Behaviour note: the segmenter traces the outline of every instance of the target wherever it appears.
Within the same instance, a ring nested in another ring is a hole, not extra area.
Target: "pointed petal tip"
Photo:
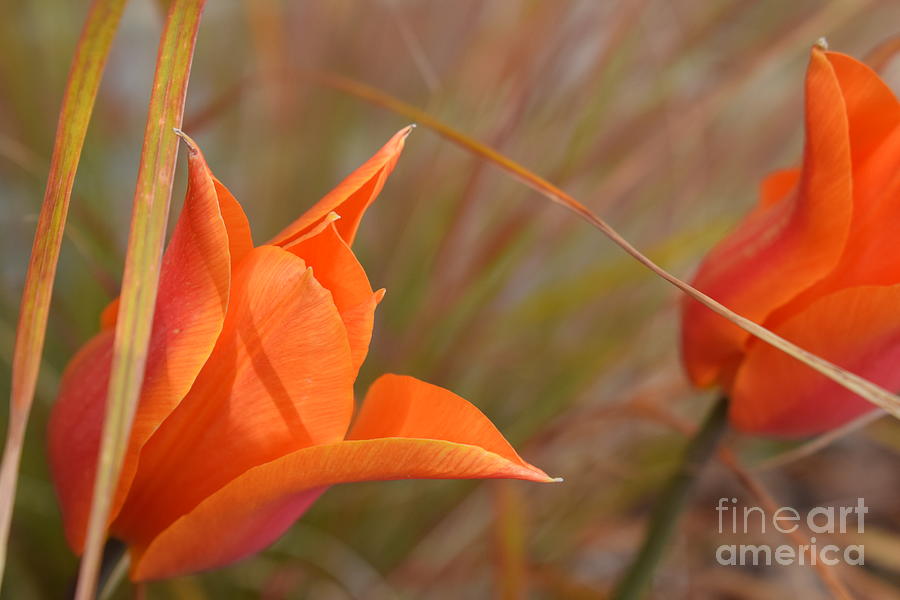
[[[179,128],[173,128],[174,134],[181,138],[187,147],[189,151],[191,156],[195,156],[200,154],[199,147],[194,140],[183,131]]]
[[[518,471],[514,478],[537,483],[561,483],[565,480],[561,477],[553,477],[549,475],[541,469],[525,461],[524,464],[517,465],[516,471]]]
[[[542,470],[532,465],[530,466],[534,473],[537,477],[530,480],[540,483],[550,483],[552,484],[561,483],[565,482],[563,477],[553,477],[549,475]]]
[[[403,144],[412,132],[418,125],[414,123],[411,123],[397,132],[394,137],[397,143]]]
[[[829,45],[827,39],[823,36],[819,37],[813,45],[813,50],[828,51],[829,49]]]
[[[342,180],[339,184],[302,215],[267,243],[271,245],[286,246],[322,223],[324,217],[331,212],[340,211],[342,218],[339,222],[338,230],[348,244],[351,246],[364,213],[380,193],[388,177],[393,170],[405,146],[405,140],[413,127],[410,125],[398,131],[368,160]]]

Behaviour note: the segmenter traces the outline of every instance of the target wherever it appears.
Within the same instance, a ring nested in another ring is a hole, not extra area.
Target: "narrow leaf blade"
[[[204,0],[176,0],[171,5],[162,34],[134,200],[133,211],[113,353],[105,419],[84,554],[80,568],[76,600],[90,600],[95,596],[97,577],[112,502],[142,384],[155,304],[161,260],[179,140],[173,131],[181,126],[188,80]]]
[[[0,474],[0,584],[3,576],[9,533],[24,435],[34,396],[44,343],[51,296],[73,184],[102,75],[126,0],[95,0],[91,5],[76,48],[63,97],[44,197],[35,235],[23,292],[13,358],[9,426]]]

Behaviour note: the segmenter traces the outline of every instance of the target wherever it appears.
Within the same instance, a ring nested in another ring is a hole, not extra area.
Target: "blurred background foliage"
[[[356,248],[374,286],[388,288],[358,392],[384,370],[411,374],[453,389],[483,409],[529,461],[567,479],[564,484],[409,482],[360,484],[332,489],[278,544],[255,558],[215,573],[153,584],[149,598],[596,598],[609,590],[639,542],[649,509],[686,440],[679,421],[697,422],[711,398],[689,388],[680,372],[677,345],[678,296],[590,228],[492,167],[420,128],[360,231]],[[407,122],[393,114],[312,82],[309,72],[338,73],[383,89],[495,147],[568,190],[672,272],[687,277],[701,256],[753,204],[759,180],[767,171],[796,162],[802,139],[802,80],[810,44],[824,34],[832,48],[862,57],[898,30],[900,4],[893,1],[592,0],[314,1],[209,2],[200,31],[184,129],[200,142],[214,171],[242,202],[261,243],[321,196]],[[163,3],[132,0],[115,43],[77,176],[51,313],[38,396],[26,446],[4,598],[61,598],[75,573],[75,559],[65,545],[44,455],[44,430],[61,371],[77,347],[96,330],[99,312],[118,290]],[[16,315],[65,78],[86,3],[33,0],[0,3],[0,389],[7,390]],[[882,420],[826,449],[757,476],[782,505],[805,507],[867,499],[867,567],[839,571],[858,598],[900,598],[899,425]],[[716,499],[728,495],[756,504],[725,467],[713,463],[705,474],[653,590],[661,598],[819,598],[824,590],[809,567],[716,568]],[[787,449],[786,444],[730,437],[729,442],[749,464]],[[185,186],[182,160],[171,215],[176,218]],[[897,90],[900,60],[882,72]]]

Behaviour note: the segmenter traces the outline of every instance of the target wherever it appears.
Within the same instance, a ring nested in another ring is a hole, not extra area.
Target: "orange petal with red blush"
[[[252,467],[310,445],[336,442],[344,437],[353,412],[353,383],[355,376],[345,328],[329,292],[318,281],[300,258],[276,246],[262,246],[251,251],[234,272],[228,315],[216,347],[187,396],[151,438],[142,451],[138,472],[123,510],[112,531],[126,540],[142,539],[161,530],[225,484]]]
[[[113,509],[113,516],[123,501],[137,464],[137,458],[142,446],[188,391],[211,352],[222,327],[228,301],[230,282],[229,234],[223,221],[211,174],[196,148],[191,154],[189,165],[189,186],[185,204],[162,262],[158,296],[148,353],[143,387]],[[96,336],[68,369],[62,383],[49,427],[50,457],[54,478],[61,497],[67,537],[76,552],[81,550],[90,501],[106,396],[106,384],[111,359],[112,329],[107,329]],[[105,317],[112,321],[109,309]]]
[[[162,578],[224,565],[261,550],[280,536],[308,507],[327,486],[359,481],[423,478],[429,479],[464,478],[511,478],[544,482],[553,481],[543,472],[522,460],[478,409],[448,391],[408,377],[388,375],[377,381],[369,392],[351,440],[306,448],[251,469],[214,493],[154,538],[134,541],[132,578],[137,580]]]
[[[840,258],[849,231],[852,213],[852,181],[847,119],[842,92],[832,65],[821,50],[813,49],[806,81],[806,139],[802,172],[796,192],[785,200],[750,214],[733,233],[719,244],[706,258],[694,280],[694,286],[745,317],[760,323],[773,311],[828,274]],[[696,385],[710,385],[719,380],[727,380],[742,356],[749,334],[696,302],[689,301],[684,305],[682,340],[685,367]]]
[[[841,425],[876,407],[770,345],[758,341],[753,343],[736,376],[731,394],[731,417],[735,426],[743,431],[789,436],[813,435]],[[775,333],[840,366],[888,389],[900,389],[900,309],[900,285],[888,286],[862,286],[839,291],[815,301],[803,311],[773,329]]]
[[[863,285],[892,285],[900,280],[900,255],[896,251],[895,229],[884,224],[900,222],[900,149],[900,104],[891,91],[869,67],[845,55],[828,53],[829,60],[835,68],[847,106],[850,145],[853,156],[853,216],[849,233],[840,261],[827,276],[792,299],[769,317],[768,324],[775,325],[803,311],[810,302],[841,289]]]
[[[408,126],[397,133],[372,157],[347,177],[341,183],[290,225],[273,238],[269,243],[275,245],[284,245],[288,244],[314,227],[332,211],[337,212],[341,218],[337,225],[338,232],[348,244],[352,244],[361,219],[365,211],[381,191],[387,178],[393,170],[404,146],[405,141],[413,126]]]
[[[112,329],[100,333],[82,347],[68,365],[61,379],[59,395],[51,416],[48,429],[48,453],[51,471],[59,499],[66,537],[71,547],[80,554],[84,541],[85,530],[93,491],[95,468],[105,410],[114,335]]]
[[[355,369],[358,370],[365,359],[371,339],[375,309],[377,301],[366,274],[347,243],[339,234],[335,221],[330,221],[320,231],[286,247],[288,251],[303,259],[306,264],[313,269],[316,280],[331,292],[336,306],[346,327]]]
[[[249,222],[241,206],[228,189],[211,174],[202,154],[198,151],[189,158],[189,165],[194,165],[190,168],[200,171],[205,170],[212,178],[221,216],[228,236],[229,252],[232,266],[236,264],[254,247]],[[101,329],[109,329],[115,327],[119,305],[118,296],[108,304],[101,313],[100,320]]]

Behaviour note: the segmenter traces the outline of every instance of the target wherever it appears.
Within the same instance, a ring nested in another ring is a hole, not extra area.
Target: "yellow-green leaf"
[[[161,39],[134,199],[132,217],[114,345],[104,425],[85,550],[80,569],[76,600],[93,600],[97,585],[97,575],[107,530],[110,508],[141,389],[150,335],[179,139],[173,131],[181,126],[192,58],[204,0],[176,0],[171,4]]]
[[[2,578],[6,560],[6,553],[24,435],[33,400],[45,337],[50,301],[73,184],[90,119],[110,47],[119,23],[125,0],[95,0],[91,5],[75,51],[63,97],[44,197],[35,235],[21,303],[13,360],[9,426],[0,472],[0,583]]]

